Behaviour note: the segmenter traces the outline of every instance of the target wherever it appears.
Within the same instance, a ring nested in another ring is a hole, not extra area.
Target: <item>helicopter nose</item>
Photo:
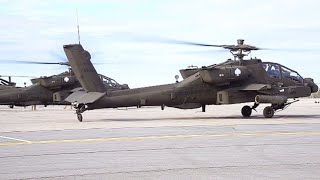
[[[305,80],[307,87],[308,85],[311,89],[312,94],[313,93],[318,92],[319,88],[318,87],[314,82],[312,78],[307,78],[303,79]]]

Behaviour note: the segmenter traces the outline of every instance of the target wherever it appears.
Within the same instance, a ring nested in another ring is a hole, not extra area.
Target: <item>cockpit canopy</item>
[[[263,68],[268,74],[271,78],[284,79],[290,80],[299,83],[303,84],[303,80],[302,76],[301,76],[295,71],[291,69],[276,63],[272,63],[267,62],[263,63],[262,64]]]
[[[121,85],[118,83],[113,79],[106,76],[99,74],[101,75],[99,75],[102,81],[104,82],[102,83],[109,87],[115,87],[113,88],[118,87]]]

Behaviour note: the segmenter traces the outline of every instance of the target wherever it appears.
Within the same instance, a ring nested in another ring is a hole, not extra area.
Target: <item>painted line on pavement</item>
[[[214,137],[237,137],[270,136],[275,136],[296,135],[320,135],[320,132],[259,132],[255,133],[240,133],[218,134],[204,134],[182,135],[172,135],[152,136],[130,137],[111,137],[103,138],[81,139],[74,139],[56,140],[34,141],[26,141],[22,140],[22,142],[8,142],[0,143],[0,146],[6,146],[23,145],[44,144],[48,144],[69,143],[76,143],[93,142],[114,141],[126,141],[147,140],[169,139],[184,139],[193,138]]]
[[[0,138],[13,140],[18,141],[29,143],[32,141],[30,141],[17,138],[10,137],[4,136],[0,136]]]

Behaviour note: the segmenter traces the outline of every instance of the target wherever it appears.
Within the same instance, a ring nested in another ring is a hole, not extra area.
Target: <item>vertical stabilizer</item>
[[[102,81],[99,76],[90,60],[91,56],[89,52],[83,49],[83,47],[79,44],[73,44],[71,45],[65,45],[63,46],[70,65],[74,73],[84,89],[88,92],[106,92],[106,89]]]

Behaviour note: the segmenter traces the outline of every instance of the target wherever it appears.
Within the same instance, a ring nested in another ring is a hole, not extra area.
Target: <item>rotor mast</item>
[[[80,41],[80,35],[79,22],[78,13],[78,9],[76,9],[77,23],[77,27],[78,39],[78,43],[81,44]]]
[[[239,48],[240,49],[231,49],[230,51],[232,55],[233,55],[235,60],[239,60],[239,61],[243,60],[243,57],[247,55],[243,53],[243,49]],[[237,42],[237,46],[245,45],[244,44],[244,40],[242,39],[238,39]]]
[[[251,50],[259,50],[259,48],[252,46],[244,44],[244,40],[242,39],[238,39],[237,41],[237,45],[226,46],[223,48],[229,49],[231,54],[234,56],[234,60],[238,60],[240,65],[243,65],[243,61],[245,56],[249,55],[251,52]]]

